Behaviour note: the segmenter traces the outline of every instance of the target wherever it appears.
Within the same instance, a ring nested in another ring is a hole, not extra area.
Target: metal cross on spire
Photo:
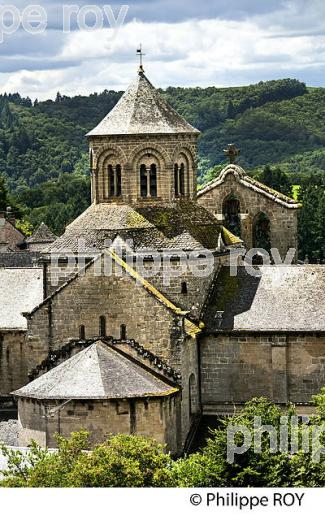
[[[144,72],[143,63],[143,56],[145,56],[145,55],[142,51],[142,44],[140,44],[136,52],[140,59],[139,72],[139,73]]]
[[[234,164],[236,160],[240,153],[240,150],[233,144],[229,144],[228,146],[224,151],[225,154],[229,159],[230,164]]]

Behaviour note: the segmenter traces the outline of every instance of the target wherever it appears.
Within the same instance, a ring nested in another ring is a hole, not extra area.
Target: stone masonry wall
[[[26,335],[25,331],[0,331],[0,396],[8,396],[12,391],[16,390],[28,382],[28,363],[26,357]]]
[[[276,335],[212,334],[201,338],[201,368],[203,409],[205,413],[212,413],[223,403],[241,403],[255,396],[265,396],[279,403],[286,403],[290,401],[297,403],[308,403],[313,395],[319,392],[321,388],[325,383],[325,335],[310,334],[284,335]]]
[[[258,193],[251,189],[240,184],[233,174],[228,174],[224,182],[203,194],[199,196],[197,202],[213,213],[221,224],[225,221],[222,212],[224,200],[232,193],[240,202],[241,230],[241,237],[247,250],[253,248],[253,226],[254,218],[261,212],[265,213],[268,217],[270,221],[270,232],[271,246],[278,249],[282,258],[284,259],[289,248],[293,248],[297,251],[298,246],[297,231],[297,210],[287,208],[263,195]]]
[[[89,401],[71,401],[51,416],[50,410],[63,404],[63,402],[48,401],[43,402],[21,398],[19,402],[19,420],[22,427],[19,440],[19,446],[27,446],[31,439],[35,439],[43,446],[55,448],[56,444],[54,437],[55,432],[67,437],[72,432],[77,431],[83,428],[89,431],[91,444],[96,444],[104,442],[108,435],[120,433],[141,435],[154,438],[159,442],[163,444],[167,443],[168,448],[172,453],[177,454],[176,404],[179,397],[176,396],[162,398],[132,399],[100,401],[95,400]]]
[[[179,354],[174,353],[173,336],[178,337],[181,330],[180,319],[132,279],[124,272],[105,276],[105,274],[94,276],[95,266],[91,265],[86,271],[86,275],[77,277],[57,293],[30,316],[28,320],[28,338],[34,365],[43,360],[47,355],[49,347],[58,348],[72,339],[78,338],[80,325],[84,325],[87,338],[95,337],[100,335],[99,325],[100,317],[106,317],[106,335],[119,338],[121,325],[126,325],[127,337],[137,340],[143,346],[163,359],[172,366],[175,358]]]
[[[188,178],[185,188],[187,198],[196,199],[196,158],[197,136],[193,135],[147,135],[125,136],[93,137],[89,140],[92,159],[92,201],[105,202],[112,200],[108,195],[108,181],[107,168],[108,164],[120,164],[122,169],[122,196],[120,200],[129,203],[141,201],[146,202],[140,195],[140,165],[146,160],[150,160],[158,166],[157,174],[158,186],[158,200],[165,202],[175,199],[174,188],[174,165],[178,160],[180,153],[184,157]]]
[[[175,304],[185,310],[190,311],[193,317],[199,318],[202,307],[205,302],[209,289],[211,283],[220,266],[228,261],[228,254],[217,256],[214,258],[210,268],[205,271],[203,276],[198,276],[198,264],[201,260],[188,262],[186,271],[178,271],[179,267],[179,262],[172,260],[167,267],[171,267],[172,275],[169,279],[165,278],[163,265],[157,273],[152,273],[152,262],[145,260],[144,265],[145,272],[141,275],[152,284]],[[56,290],[67,282],[73,275],[77,273],[77,266],[75,269],[62,262],[58,267],[47,266],[46,284],[47,296],[51,295]],[[186,283],[186,293],[184,293],[184,283]]]

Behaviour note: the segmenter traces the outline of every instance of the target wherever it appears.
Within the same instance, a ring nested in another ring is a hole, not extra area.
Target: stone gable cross
[[[228,146],[224,151],[225,154],[229,159],[230,164],[235,164],[236,160],[240,153],[240,150],[236,148],[237,147],[233,144],[229,144]]]

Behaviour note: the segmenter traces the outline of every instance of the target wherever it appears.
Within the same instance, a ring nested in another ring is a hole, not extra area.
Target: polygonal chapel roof
[[[175,393],[177,389],[165,383],[146,369],[98,340],[89,347],[70,358],[12,394],[21,397],[40,399],[108,399],[159,396],[166,396]]]
[[[150,82],[143,72],[139,72],[136,79],[129,87],[116,105],[102,121],[91,131],[86,135],[90,137],[94,136],[152,134],[199,134],[199,131],[192,126],[179,114],[172,108]]]

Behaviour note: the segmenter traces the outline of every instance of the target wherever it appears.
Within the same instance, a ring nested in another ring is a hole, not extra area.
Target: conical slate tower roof
[[[158,396],[168,395],[178,390],[168,385],[137,364],[122,355],[99,340],[89,347],[70,358],[12,394],[21,397],[40,399],[100,399]]]
[[[200,132],[193,127],[169,105],[161,95],[148,80],[143,72],[139,72],[137,78],[129,87],[117,104],[105,118],[101,122],[97,127],[87,134],[89,137],[94,136],[100,136],[134,134],[175,134],[182,133],[190,134],[197,134]]]

